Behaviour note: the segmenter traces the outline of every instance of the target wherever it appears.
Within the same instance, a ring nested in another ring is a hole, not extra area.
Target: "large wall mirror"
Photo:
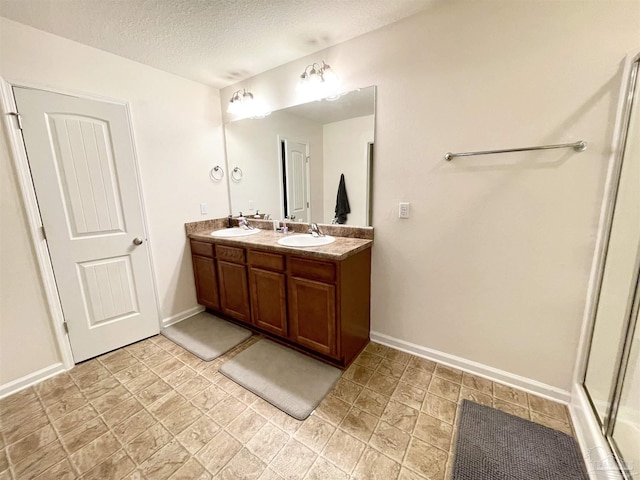
[[[375,85],[343,94],[338,99],[314,101],[272,112],[269,116],[259,119],[244,119],[226,124],[225,128],[231,207],[234,216],[241,212],[246,215],[254,214],[256,210],[275,219],[293,218],[297,221],[329,224],[334,221],[339,187],[343,176],[350,212],[337,223],[358,226],[371,226],[371,201],[375,111]]]

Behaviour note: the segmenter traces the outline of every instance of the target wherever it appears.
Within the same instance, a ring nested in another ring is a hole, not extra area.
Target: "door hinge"
[[[310,205],[308,201],[306,204],[306,205],[308,209]]]
[[[21,130],[23,130],[22,118],[20,113],[16,112],[11,112],[10,115],[14,116],[16,119],[18,128]]]
[[[44,240],[48,240],[47,239],[46,231],[44,226],[40,226],[41,230],[42,236]]]
[[[69,333],[68,325],[66,321],[64,321],[63,324],[63,328],[66,334],[68,335]]]

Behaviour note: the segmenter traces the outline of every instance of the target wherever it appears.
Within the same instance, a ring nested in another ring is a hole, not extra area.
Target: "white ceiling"
[[[203,83],[221,88],[270,69],[394,22],[423,10],[436,0],[0,0],[0,15],[27,25]]]

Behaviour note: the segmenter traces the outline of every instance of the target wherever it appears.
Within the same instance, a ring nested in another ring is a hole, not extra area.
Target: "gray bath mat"
[[[229,378],[296,419],[303,420],[307,418],[341,376],[341,371],[284,346],[263,339],[257,342],[222,365],[219,371]]]
[[[205,361],[211,361],[246,340],[252,335],[250,331],[206,312],[202,312],[178,323],[162,329],[161,332],[165,337],[184,348]]]
[[[585,465],[577,444],[573,438],[563,433],[500,411],[495,409],[464,400],[461,407],[455,451],[452,480],[588,480]]]

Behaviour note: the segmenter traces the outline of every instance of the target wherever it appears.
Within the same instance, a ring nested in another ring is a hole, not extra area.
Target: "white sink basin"
[[[326,245],[334,242],[336,238],[328,235],[317,237],[315,237],[310,234],[295,234],[297,235],[286,236],[278,240],[278,244],[285,246],[294,247],[312,247]]]
[[[256,229],[245,229],[234,227],[235,228],[230,228],[219,230],[213,231],[210,236],[221,238],[240,237],[259,233],[261,229],[254,228]]]

